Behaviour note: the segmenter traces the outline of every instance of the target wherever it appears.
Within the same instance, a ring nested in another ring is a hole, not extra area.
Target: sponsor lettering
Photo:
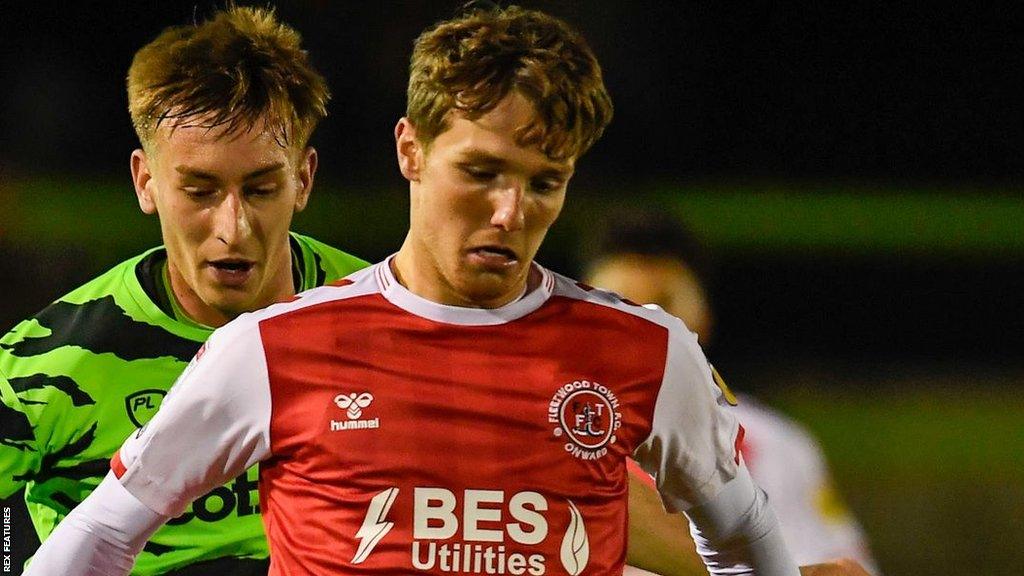
[[[240,475],[229,485],[217,487],[194,501],[188,510],[179,516],[168,521],[167,524],[174,525],[184,524],[195,519],[204,522],[216,522],[228,517],[233,513],[239,517],[259,514],[258,495],[253,499],[252,492],[258,490],[258,480],[248,478],[249,472],[245,472]]]
[[[482,574],[510,574],[516,576],[528,573],[533,576],[545,575],[545,558],[540,554],[506,553],[505,546],[487,546],[462,543],[444,544],[439,547],[437,542],[430,542],[422,546],[420,541],[414,541],[412,545],[412,562],[415,569],[432,571],[435,567],[442,572],[449,573]]]
[[[497,490],[480,490],[466,489],[464,493],[462,536],[464,540],[488,542],[502,542],[504,535],[503,529],[517,543],[531,545],[541,542],[547,535],[548,525],[544,516],[539,513],[548,510],[548,504],[542,495],[536,492],[519,492],[509,500],[508,513],[516,522],[507,523],[500,527],[494,525],[502,521],[503,513],[504,492]],[[446,539],[454,537],[460,527],[455,511],[457,503],[455,493],[443,488],[414,488],[414,539]]]
[[[542,494],[532,491],[520,491],[509,496],[502,490],[466,489],[459,493],[440,487],[415,487],[413,491],[413,519],[410,561],[415,570],[455,574],[499,574],[541,576],[546,573],[548,558],[535,548],[549,536],[549,523],[544,513],[550,513],[548,502]],[[375,495],[369,503],[366,515],[356,537],[359,543],[352,564],[362,564],[395,525],[386,519],[399,494],[399,488],[390,488]],[[566,569],[577,574],[587,565],[589,547],[582,515],[571,501],[567,501],[567,511],[570,515],[570,529],[564,536],[560,559]]]
[[[540,493],[530,491],[518,492],[511,497],[505,506],[505,491],[468,489],[462,493],[461,526],[456,510],[458,506],[456,493],[443,488],[419,487],[414,489],[414,517],[412,553],[413,566],[420,570],[439,570],[446,573],[485,574],[504,574],[540,576],[545,573],[545,556],[524,550],[506,548],[506,544],[514,543],[525,546],[531,546],[541,543],[548,534],[548,522],[542,513],[548,509],[548,503]],[[459,535],[461,541],[441,543],[437,541],[450,539]]]

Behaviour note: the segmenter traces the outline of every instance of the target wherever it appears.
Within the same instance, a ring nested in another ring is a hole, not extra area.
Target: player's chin
[[[522,290],[521,282],[517,282],[518,276],[506,270],[499,273],[493,272],[484,272],[475,274],[462,283],[461,290],[463,298],[468,302],[483,307],[496,307],[506,304],[519,296]]]
[[[258,301],[254,290],[248,290],[242,287],[213,286],[208,293],[208,298],[204,299],[206,303],[226,316],[232,318],[246,312],[253,311],[271,304],[272,302],[263,303]]]

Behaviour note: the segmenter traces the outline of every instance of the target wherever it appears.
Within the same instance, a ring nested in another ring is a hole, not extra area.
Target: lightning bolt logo
[[[393,487],[380,492],[372,498],[362,525],[356,534],[356,538],[360,540],[359,546],[352,560],[352,564],[362,564],[378,543],[393,527],[395,523],[384,521],[398,494],[399,489]]]

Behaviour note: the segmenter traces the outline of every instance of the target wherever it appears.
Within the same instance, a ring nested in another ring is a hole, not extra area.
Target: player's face
[[[587,280],[591,285],[615,292],[635,302],[643,304],[656,304],[669,313],[683,320],[687,327],[698,334],[703,344],[708,342],[712,326],[712,316],[703,287],[690,269],[675,259],[631,254],[620,254],[603,258],[593,267]]]
[[[305,208],[316,167],[316,155],[312,148],[302,151],[280,146],[271,133],[257,129],[241,134],[195,127],[160,128],[151,156],[139,149],[132,154],[132,170],[139,202],[144,213],[158,213],[168,257],[168,270],[174,294],[186,313],[196,321],[217,327],[244,312],[260,308],[293,293],[288,231],[294,213]]]
[[[411,183],[410,232],[395,263],[401,280],[413,293],[443,304],[489,308],[501,306],[517,298],[526,288],[530,265],[544,237],[561,210],[568,181],[573,171],[573,160],[554,161],[534,146],[519,146],[514,137],[516,129],[529,123],[534,115],[533,106],[514,92],[488,113],[473,121],[453,112],[449,127],[425,148],[415,139],[415,128],[404,118],[395,129],[401,170]]]

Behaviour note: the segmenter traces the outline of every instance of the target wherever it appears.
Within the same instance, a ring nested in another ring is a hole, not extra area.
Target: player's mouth
[[[473,248],[468,251],[468,257],[472,263],[483,268],[496,271],[501,271],[513,267],[518,263],[519,259],[516,253],[509,248],[496,245],[487,245]]]
[[[231,287],[239,287],[245,284],[252,274],[255,267],[255,261],[243,259],[227,258],[225,259],[213,260],[208,262],[209,267],[217,281],[223,285]]]

